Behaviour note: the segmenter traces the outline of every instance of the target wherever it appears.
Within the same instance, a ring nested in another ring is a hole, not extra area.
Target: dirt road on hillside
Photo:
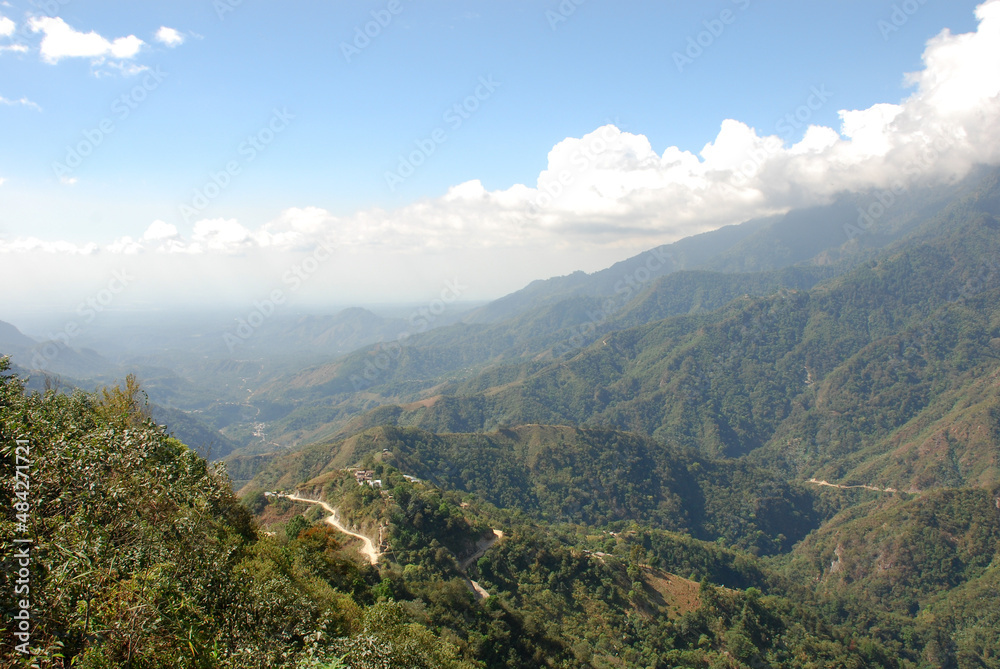
[[[372,565],[377,565],[380,555],[371,539],[363,535],[357,533],[350,530],[341,523],[338,518],[339,512],[325,502],[301,497],[294,495],[279,495],[294,501],[302,502],[320,506],[330,514],[325,520],[329,524],[338,530],[348,535],[362,540],[363,544],[361,551],[369,560]]]

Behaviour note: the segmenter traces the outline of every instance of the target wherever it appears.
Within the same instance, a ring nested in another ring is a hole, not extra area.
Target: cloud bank
[[[186,235],[167,222],[155,221],[140,235],[100,245],[21,239],[0,242],[0,253],[31,250],[82,255],[103,254],[238,255],[261,250],[293,251],[313,248],[320,243],[342,249],[393,250],[401,252],[499,248],[596,247],[643,248],[759,216],[826,202],[839,192],[959,179],[977,164],[1000,164],[1000,0],[991,0],[977,7],[978,29],[973,33],[953,34],[946,29],[926,44],[922,70],[905,75],[913,94],[898,103],[877,104],[868,109],[839,111],[840,128],[809,126],[801,140],[790,145],[782,136],[763,134],[736,119],[723,120],[718,135],[697,154],[671,147],[657,153],[646,137],[606,125],[582,137],[564,139],[549,152],[547,166],[534,183],[489,192],[477,179],[451,187],[442,197],[425,199],[391,211],[376,207],[341,217],[316,207],[294,207],[254,230],[234,219],[218,218],[198,221]],[[143,43],[132,36],[111,42],[95,34],[75,33],[59,19],[37,19],[38,29],[46,31],[42,54],[53,61],[69,56],[134,55]],[[810,116],[799,112],[823,105],[830,93],[817,86],[802,109],[789,111],[788,123]],[[170,29],[162,27],[156,39],[170,46],[181,36]]]

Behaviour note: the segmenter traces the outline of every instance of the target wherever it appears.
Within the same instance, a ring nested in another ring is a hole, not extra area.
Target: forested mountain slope
[[[98,393],[28,392],[3,361],[0,424],[6,481],[15,481],[16,438],[32,445],[33,580],[39,604],[33,641],[53,668],[60,653],[79,667],[494,667],[996,667],[1000,529],[1000,181],[994,173],[899,201],[869,227],[844,232],[865,196],[753,223],[678,245],[687,261],[651,252],[599,277],[574,275],[529,290],[470,320],[301,370],[240,359],[210,368],[232,382],[226,400],[240,421],[215,413],[212,419],[264,434],[253,452],[231,454],[232,472],[245,486],[241,505],[224,475],[154,422],[134,378]],[[314,500],[336,508],[341,523],[377,545],[377,565],[361,562],[350,537],[333,529]],[[197,396],[179,376],[157,375],[157,383],[180,395]],[[4,559],[25,527],[3,519]],[[206,440],[205,423],[193,423],[189,433]]]
[[[746,274],[684,270],[653,279],[653,273],[618,273],[618,289],[584,291],[541,300],[503,321],[486,324],[459,324],[368,349],[289,377],[275,377],[260,389],[258,399],[284,407],[284,414],[273,422],[278,443],[293,444],[319,440],[336,434],[353,415],[379,405],[411,403],[440,395],[468,397],[475,388],[503,394],[503,384],[537,375],[557,375],[554,366],[577,356],[598,365],[603,352],[612,366],[640,362],[639,347],[648,358],[680,360],[682,346],[689,349],[690,363],[650,399],[650,378],[628,380],[640,384],[639,392],[618,377],[619,407],[602,407],[576,398],[580,408],[541,415],[534,411],[490,410],[507,422],[581,422],[590,419],[620,428],[652,433],[669,422],[657,407],[635,407],[636,403],[670,404],[677,411],[675,380],[683,386],[680,397],[709,385],[710,374],[732,374],[733,361],[749,354],[773,368],[769,388],[816,382],[863,347],[909,328],[925,327],[921,320],[951,302],[963,302],[994,285],[995,227],[1000,210],[1000,178],[990,170],[953,187],[927,190],[897,203],[863,229],[857,228],[858,208],[867,202],[864,195],[824,209],[791,213],[762,227],[771,248],[809,248],[820,239],[825,250],[794,267],[777,260],[756,263],[765,269]],[[705,406],[699,416],[679,418],[686,430],[734,432],[709,439],[716,453],[739,454],[761,445],[789,410],[790,396],[780,399],[759,387],[775,405],[752,419],[744,409],[739,426]],[[639,269],[666,253],[661,249],[636,259]],[[589,386],[613,386],[606,375],[586,379]],[[481,429],[473,422],[445,428],[463,431]],[[755,387],[768,381],[749,369],[739,373],[752,375]],[[593,353],[605,341],[618,349]],[[754,339],[764,339],[767,350],[756,351]],[[783,334],[774,331],[781,319],[800,319],[782,323]],[[435,428],[444,423],[410,423]],[[480,422],[488,430],[501,423]],[[719,261],[718,268],[731,269],[727,262]]]
[[[135,379],[97,394],[27,394],[2,359],[0,363],[0,445],[5,487],[13,496],[17,453],[30,462],[30,487],[22,490],[25,521],[3,518],[1,546],[5,563],[24,548],[13,539],[29,537],[26,606],[4,597],[1,612],[8,619],[28,605],[32,613],[24,654],[8,630],[0,655],[5,666],[75,667],[356,669],[397,668],[705,666],[732,658],[775,666],[812,666],[803,657],[894,668],[893,648],[867,636],[859,649],[850,629],[815,614],[779,592],[762,593],[776,576],[742,553],[667,532],[648,533],[649,551],[636,544],[637,532],[585,534],[568,527],[539,526],[475,498],[407,479],[393,467],[377,464],[389,494],[356,483],[349,473],[332,471],[302,484],[303,490],[337,504],[360,527],[375,525],[388,531],[378,568],[355,563],[349,544],[314,513],[288,500],[252,495],[241,506],[220,473],[149,420]],[[471,552],[484,532],[495,538],[478,553]]]
[[[770,471],[741,463],[711,460],[690,451],[667,448],[650,439],[629,433],[534,425],[485,434],[435,434],[414,429],[376,428],[342,441],[312,446],[273,460],[256,478],[248,490],[289,488],[375,455],[400,470],[450,489],[473,493],[501,508],[519,510],[537,519],[600,526],[623,521],[640,521],[651,527],[684,532],[709,541],[721,539],[734,546],[765,553],[787,550],[833,512],[814,497],[814,488],[785,482]]]
[[[524,311],[571,297],[608,297],[619,293],[627,278],[641,279],[646,272],[651,279],[681,270],[702,270],[729,273],[757,273],[799,265],[828,265],[836,263],[856,263],[917,233],[926,222],[935,218],[954,202],[981,188],[994,175],[990,169],[982,168],[956,184],[917,188],[898,197],[881,189],[837,196],[829,205],[793,210],[785,214],[754,220],[686,238],[651,250],[589,275],[581,272],[566,276],[534,282],[525,288],[482,307],[465,318],[466,322],[494,322],[510,318]],[[878,215],[861,218],[874,203],[879,203]]]
[[[901,250],[804,291],[784,289],[767,297],[740,297],[714,312],[674,317],[604,334],[593,344],[560,360],[510,363],[449,386],[426,401],[380,409],[348,425],[347,432],[387,422],[438,431],[474,432],[527,423],[605,426],[649,435],[661,442],[697,449],[709,455],[735,457],[754,453],[755,461],[778,465],[794,477],[842,477],[855,469],[884,486],[905,488],[990,480],[996,470],[993,411],[1000,336],[1000,276],[993,259],[1000,256],[998,218],[975,207],[993,201],[963,203],[948,234]],[[942,417],[949,416],[952,431],[970,436],[943,450],[955,464],[946,468],[892,462],[881,456],[890,451],[904,453],[942,428]]]

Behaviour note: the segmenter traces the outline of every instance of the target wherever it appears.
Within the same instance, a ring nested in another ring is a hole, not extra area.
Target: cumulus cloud
[[[134,255],[142,252],[144,248],[140,242],[128,236],[125,236],[113,242],[105,248],[106,250],[114,254]]]
[[[206,219],[195,223],[192,238],[194,250],[204,249],[219,252],[236,252],[254,247],[254,239],[249,230],[242,226],[234,219]]]
[[[0,37],[10,37],[14,35],[16,30],[16,23],[7,17],[0,16]],[[23,44],[17,43],[15,44],[8,44],[0,45],[0,54],[7,51],[24,53],[29,48]]]
[[[155,39],[159,42],[171,48],[181,45],[185,39],[183,35],[175,29],[164,26],[161,26],[155,35]]]
[[[977,7],[978,30],[964,35],[944,31],[926,43],[921,70],[905,76],[913,91],[906,99],[859,110],[841,110],[839,129],[812,125],[795,144],[732,119],[723,120],[718,135],[697,153],[670,147],[658,152],[645,137],[608,124],[584,136],[562,140],[549,151],[547,165],[533,184],[517,184],[502,190],[486,190],[478,179],[453,186],[441,197],[424,199],[393,210],[373,208],[342,217],[316,207],[293,207],[253,231],[232,218],[200,220],[187,236],[163,221],[154,222],[140,239],[122,238],[106,249],[120,253],[147,252],[244,254],[256,249],[303,250],[320,243],[346,249],[394,249],[402,253],[453,249],[526,248],[641,248],[756,217],[827,202],[840,192],[961,178],[976,164],[1000,164],[1000,0],[990,0]],[[821,102],[826,96],[821,86],[812,92]]]
[[[201,247],[184,241],[177,227],[161,220],[155,220],[146,230],[143,234],[140,243],[140,252],[145,250],[173,253],[188,253],[201,252]]]
[[[136,56],[145,42],[133,35],[109,40],[95,32],[83,33],[75,30],[59,17],[38,17],[30,19],[29,24],[33,32],[45,33],[40,46],[42,58],[47,62],[54,64],[63,58],[76,57],[99,59],[110,57],[121,59],[130,59]]]
[[[146,241],[160,242],[174,240],[178,240],[180,237],[177,227],[161,220],[156,220],[149,226],[143,235],[142,239]]]

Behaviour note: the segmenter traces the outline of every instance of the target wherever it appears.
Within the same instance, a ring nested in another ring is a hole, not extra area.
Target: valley
[[[280,3],[207,0],[136,3],[4,0],[0,8],[0,466],[0,669],[1000,669],[1000,0],[755,2],[409,1]]]
[[[363,310],[280,321],[239,360],[173,347],[113,359],[103,351],[71,351],[52,359],[52,370],[29,370],[39,343],[9,325],[0,329],[11,356],[4,435],[25,415],[54,462],[68,461],[58,434],[95,446],[86,471],[98,471],[121,443],[99,435],[138,429],[148,472],[177,471],[141,503],[142,514],[188,524],[196,507],[227,508],[219,526],[156,541],[196,541],[203,531],[222,537],[201,566],[226,564],[236,590],[198,601],[200,607],[259,607],[258,592],[286,592],[266,606],[275,619],[258,630],[208,632],[255,647],[258,658],[272,657],[253,635],[290,624],[330,630],[327,659],[350,651],[352,635],[368,629],[389,650],[410,629],[428,666],[480,667],[815,666],[995,666],[1000,540],[1000,278],[990,260],[1000,254],[1000,172],[985,170],[888,213],[858,236],[839,237],[860,196],[683,240],[598,272],[550,279],[486,305],[467,305],[401,345],[376,340],[395,322]],[[59,541],[57,518],[90,518],[82,505],[95,494],[85,489],[37,501],[51,512],[49,542]],[[107,628],[121,591],[102,587],[61,600],[61,617],[77,626],[79,602],[101,599]],[[143,391],[104,385],[125,369],[136,369]],[[51,569],[85,573],[77,558],[51,558]],[[66,415],[88,416],[84,438]],[[83,633],[71,642],[81,654],[90,645]],[[92,401],[72,389],[104,388]],[[181,497],[172,488],[199,471]],[[112,505],[101,516],[129,524]],[[20,382],[41,393],[17,399]],[[133,568],[153,579],[137,552]]]

